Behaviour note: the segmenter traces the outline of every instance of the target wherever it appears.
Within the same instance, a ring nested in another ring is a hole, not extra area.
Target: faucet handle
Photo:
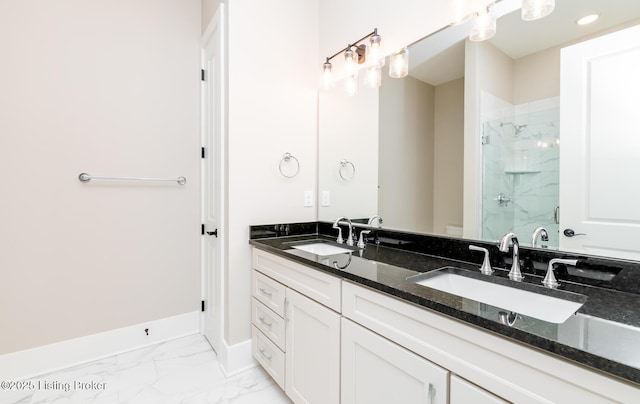
[[[549,261],[547,272],[545,277],[542,283],[545,287],[553,289],[557,288],[561,284],[555,279],[553,264],[563,264],[575,266],[577,265],[577,259],[566,259],[554,258]]]
[[[481,247],[476,246],[474,245],[470,245],[468,250],[479,251],[484,252],[484,259],[480,269],[480,272],[485,275],[490,275],[494,272],[492,268],[491,267],[489,259],[489,253],[488,249]]]
[[[360,233],[359,240],[357,244],[357,247],[361,249],[364,249],[366,245],[365,243],[364,236],[365,235],[370,233],[372,231],[368,230],[362,230]]]
[[[337,243],[339,244],[343,244],[344,242],[344,240],[342,236],[342,230],[337,223],[333,225],[333,228],[338,230],[338,236],[336,240]]]

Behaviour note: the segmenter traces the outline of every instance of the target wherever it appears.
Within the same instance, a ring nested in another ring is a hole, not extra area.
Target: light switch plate
[[[322,191],[322,197],[321,206],[325,207],[329,207],[330,205],[330,191]]]
[[[304,194],[304,206],[307,207],[312,207],[313,205],[313,191],[305,191]]]

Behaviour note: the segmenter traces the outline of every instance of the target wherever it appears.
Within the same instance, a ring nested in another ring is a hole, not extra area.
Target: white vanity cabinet
[[[457,376],[452,374],[450,378],[450,404],[466,404],[470,403],[479,404],[507,404],[508,402],[473,384]]]
[[[576,403],[639,402],[640,392],[637,385],[615,378],[456,319],[264,251],[253,248],[252,319],[253,355],[295,403],[425,403],[429,404],[494,403]]]
[[[640,397],[640,389],[633,385],[591,370],[465,323],[350,282],[344,280],[342,315],[347,318],[451,372],[450,403],[481,402],[498,402],[502,399],[512,402],[525,403],[555,402],[562,403],[580,403],[637,402]],[[477,397],[468,402],[467,397]]]
[[[372,404],[403,403],[428,404],[448,404],[448,371],[343,317],[342,321],[341,400],[342,404]]]
[[[340,335],[341,279],[255,248],[253,252],[252,301],[252,345],[254,357],[276,381],[294,403],[328,404],[340,402]]]

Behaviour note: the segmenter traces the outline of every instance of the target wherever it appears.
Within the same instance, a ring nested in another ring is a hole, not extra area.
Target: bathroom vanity
[[[485,277],[506,279],[509,260],[494,244],[382,230],[373,231],[365,250],[335,243],[336,235],[329,223],[317,222],[279,226],[253,226],[251,232],[253,263],[252,290],[252,321],[253,355],[294,402],[325,403],[405,403],[596,402],[639,402],[640,394],[640,296],[638,292],[640,269],[637,262],[608,260],[586,256],[576,256],[578,272],[616,273],[609,281],[581,278],[573,272],[559,271],[560,291],[585,297],[581,307],[563,323],[542,320],[418,284],[411,277],[449,267],[478,272],[483,258],[468,249],[469,244],[480,245],[490,251],[494,273]],[[533,265],[523,265],[526,287],[545,289],[540,284],[542,277],[536,268],[551,257],[572,255],[523,249],[521,258]],[[312,244],[327,245],[327,249],[319,250],[294,248]]]

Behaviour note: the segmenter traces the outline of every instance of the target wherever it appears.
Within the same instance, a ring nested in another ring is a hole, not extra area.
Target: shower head
[[[500,122],[500,127],[502,127],[506,125],[509,125],[513,127],[515,131],[515,132],[513,136],[517,136],[523,131],[527,128],[528,125],[526,124],[518,125],[512,122]]]

